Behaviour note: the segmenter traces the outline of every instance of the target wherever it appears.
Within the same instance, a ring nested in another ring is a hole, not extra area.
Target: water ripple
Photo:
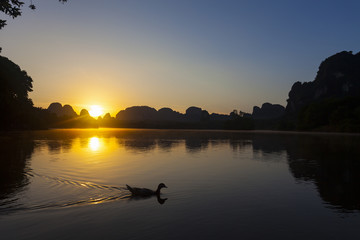
[[[76,181],[68,179],[57,177],[53,177],[45,175],[32,172],[33,173],[26,173],[27,175],[32,176],[36,176],[47,179],[55,181],[59,183],[69,184],[71,185],[88,188],[91,189],[91,188],[104,189],[118,190],[122,191],[123,190],[127,190],[127,188],[125,187],[121,187],[105,185],[95,184],[97,183],[86,182]]]
[[[20,211],[28,211],[43,210],[51,208],[59,208],[72,207],[76,206],[98,204],[119,200],[129,199],[131,196],[126,187],[113,186],[100,184],[89,182],[75,181],[75,180],[58,177],[53,177],[33,172],[25,173],[35,181],[36,177],[39,181],[50,181],[51,183],[45,186],[57,193],[66,192],[65,196],[56,194],[49,195],[47,198],[26,200],[18,197],[16,198],[8,198],[0,200],[0,215],[5,215]],[[72,189],[72,191],[60,191],[67,186],[78,188],[81,188],[86,191],[79,194],[77,189]],[[77,194],[68,196],[69,192],[74,192]],[[56,183],[59,187],[54,187],[52,183]],[[80,195],[80,199],[73,199],[79,197]],[[50,198],[54,196],[54,200]]]

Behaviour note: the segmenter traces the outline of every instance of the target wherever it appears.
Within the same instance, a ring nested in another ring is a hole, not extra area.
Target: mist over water
[[[1,134],[0,142],[0,230],[4,239],[99,239],[219,239],[239,237],[243,239],[280,239],[329,238],[344,239],[360,237],[358,226],[360,218],[360,149],[360,136],[351,135],[271,133],[228,131],[143,130],[121,129],[67,129]],[[164,182],[169,188],[163,189],[160,198],[133,198],[125,185],[155,189],[160,182]]]

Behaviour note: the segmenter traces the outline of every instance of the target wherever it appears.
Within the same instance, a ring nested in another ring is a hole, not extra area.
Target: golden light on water
[[[98,151],[100,148],[100,141],[98,137],[93,137],[89,139],[89,148],[93,151]]]
[[[92,105],[91,107],[90,105],[90,109],[89,112],[90,116],[95,117],[101,116],[103,113],[103,108],[101,106],[97,105]]]

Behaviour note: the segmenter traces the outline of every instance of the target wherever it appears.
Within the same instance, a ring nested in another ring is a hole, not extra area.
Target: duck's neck
[[[160,193],[161,187],[159,185],[157,189],[155,192],[156,195],[160,195]]]

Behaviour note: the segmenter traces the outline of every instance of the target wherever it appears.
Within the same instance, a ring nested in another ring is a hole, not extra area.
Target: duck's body
[[[131,195],[137,196],[141,196],[145,197],[149,196],[158,195],[159,197],[161,188],[167,188],[165,184],[161,183],[160,183],[156,191],[150,190],[152,189],[143,188],[131,187],[128,185],[126,185],[128,190],[133,194]]]

